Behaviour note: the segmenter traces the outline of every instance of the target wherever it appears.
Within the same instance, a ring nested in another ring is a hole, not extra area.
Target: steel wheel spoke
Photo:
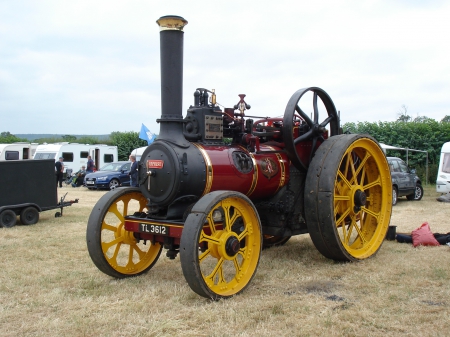
[[[367,190],[375,186],[381,186],[381,180],[379,176],[378,179],[368,184],[363,186],[363,189],[366,190]]]
[[[213,219],[212,217],[213,213],[212,211],[209,215],[208,213],[207,219],[208,225],[211,231],[212,236],[216,231],[215,224]]]
[[[330,123],[335,117],[336,116],[330,115],[332,116],[328,116],[320,125],[322,127],[324,127]]]
[[[220,244],[220,240],[214,237],[206,235],[204,232],[202,232],[200,238],[199,242],[205,242],[205,241],[209,243],[216,244],[214,245],[218,245]]]
[[[111,247],[122,242],[123,241],[123,237],[117,237],[117,238],[107,243],[106,242],[102,242],[102,247],[104,252],[108,251],[110,247]]]
[[[312,136],[313,132],[313,130],[311,129],[309,130],[304,134],[300,136],[294,140],[294,144],[297,145],[299,143],[308,139]]]
[[[205,281],[210,284],[212,285],[216,284],[214,283],[214,279],[218,273],[219,275],[219,279],[221,279],[223,283],[224,282],[222,266],[223,266],[224,260],[222,257],[217,263],[215,267],[211,273],[209,275],[205,276],[204,277]]]
[[[118,228],[116,226],[110,225],[104,222],[103,222],[102,226],[102,230],[108,230],[113,232],[117,232]]]
[[[297,106],[296,104],[295,109],[305,121],[309,126],[311,129],[314,125],[314,124],[312,120],[308,117],[308,115],[304,113],[298,105]]]

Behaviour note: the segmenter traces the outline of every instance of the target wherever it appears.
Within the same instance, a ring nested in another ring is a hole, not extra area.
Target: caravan
[[[33,159],[34,154],[38,145],[38,144],[34,143],[18,142],[7,144],[0,144],[0,161],[7,160],[20,160]]]
[[[82,165],[86,165],[88,155],[91,156],[97,169],[98,169],[106,163],[114,162],[118,160],[118,153],[117,146],[111,146],[103,144],[92,144],[94,145],[74,143],[62,142],[60,143],[39,145],[36,150],[34,157],[34,159],[52,159],[56,161],[62,156],[64,160],[64,173],[68,169],[74,172],[78,171]]]
[[[130,155],[136,156],[135,157],[137,162],[139,162],[141,157],[146,148],[147,149],[148,146],[144,146],[144,147],[137,148],[132,151]]]
[[[436,191],[439,193],[450,193],[450,142],[445,142],[442,147],[440,159],[436,182]]]

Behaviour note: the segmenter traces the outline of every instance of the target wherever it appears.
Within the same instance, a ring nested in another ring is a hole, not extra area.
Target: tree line
[[[450,121],[447,115],[444,119],[439,122],[433,119],[424,117],[418,118],[411,121],[403,117],[394,122],[369,122],[347,123],[343,125],[344,132],[351,133],[368,134],[372,136],[379,142],[397,147],[420,150],[428,152],[428,171],[428,183],[435,183],[439,162],[441,149],[443,144],[450,141]],[[425,177],[426,153],[408,151],[408,162],[410,167],[415,168],[420,178],[425,182]],[[406,151],[389,150],[387,156],[399,157],[406,161]]]
[[[439,122],[433,119],[422,116],[413,120],[406,113],[406,106],[396,122],[369,122],[345,123],[342,127],[344,132],[349,133],[362,133],[371,135],[379,142],[398,147],[413,149],[424,151],[428,151],[429,175],[429,183],[435,183],[439,161],[441,147],[446,142],[450,141],[450,116],[446,116]],[[112,132],[107,140],[100,141],[92,136],[82,137],[78,138],[71,135],[65,135],[60,138],[43,138],[34,140],[35,143],[76,142],[86,144],[99,144],[99,143],[118,146],[118,160],[128,160],[129,155],[133,149],[146,146],[147,142],[139,138],[139,132]],[[408,154],[408,162],[410,166],[416,169],[419,176],[425,182],[426,153],[409,151]],[[28,141],[19,138],[7,132],[0,133],[0,143],[10,143],[24,141]],[[397,151],[389,150],[388,156],[399,157],[406,161],[406,151]]]

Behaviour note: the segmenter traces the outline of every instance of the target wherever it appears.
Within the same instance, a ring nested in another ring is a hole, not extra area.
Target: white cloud
[[[402,104],[407,105],[411,114],[425,115],[439,120],[448,114],[450,66],[448,62],[450,33],[450,5],[442,1],[421,2],[359,1],[234,1],[95,1],[23,1],[0,2],[0,106],[1,132],[22,133],[101,134],[116,131],[139,131],[142,122],[155,133],[160,129],[155,120],[160,116],[159,28],[155,22],[160,16],[171,14],[182,16],[190,22],[185,29],[183,106],[185,111],[193,101],[192,94],[197,87],[215,88],[221,104],[230,107],[238,101],[238,94],[245,93],[253,114],[275,116],[282,115],[289,98],[299,87],[318,86],[328,92],[341,114],[343,122],[395,120]],[[77,123],[66,123],[70,115],[76,117]]]

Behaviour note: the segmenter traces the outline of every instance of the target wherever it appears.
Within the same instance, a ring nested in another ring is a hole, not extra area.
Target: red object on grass
[[[427,246],[439,246],[440,244],[435,238],[433,234],[430,229],[428,222],[424,222],[420,227],[412,231],[411,235],[412,235],[413,246],[416,247],[420,245]]]

